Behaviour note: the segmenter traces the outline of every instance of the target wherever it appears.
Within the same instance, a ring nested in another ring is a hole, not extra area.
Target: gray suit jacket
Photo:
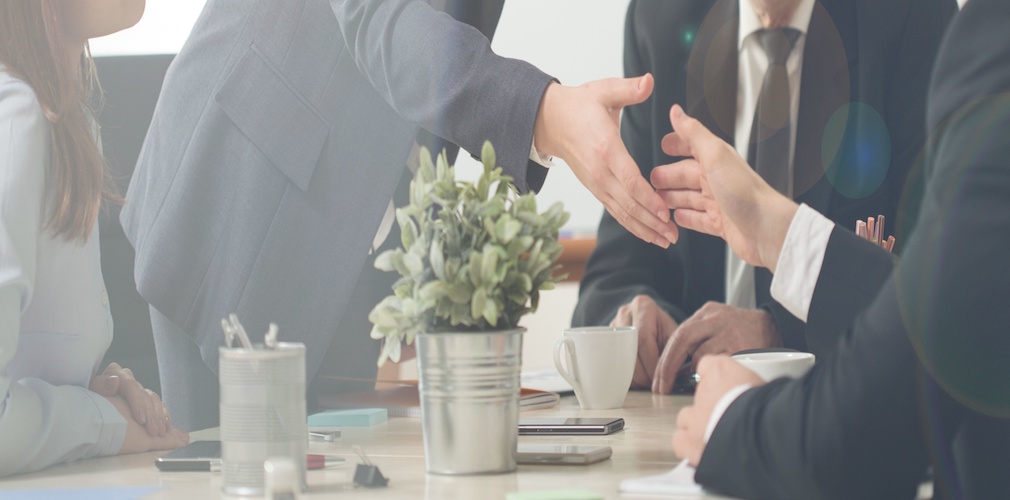
[[[120,218],[136,253],[136,280],[141,296],[195,339],[207,364],[216,371],[220,318],[237,311],[251,334],[265,331],[268,322],[279,323],[284,340],[306,342],[310,380],[319,366],[365,262],[368,249],[403,169],[420,125],[476,154],[486,138],[496,146],[499,161],[522,191],[539,189],[547,171],[528,162],[536,113],[550,77],[526,63],[496,56],[483,33],[418,0],[210,0],[169,71]],[[503,2],[435,2],[437,6],[494,28]]]

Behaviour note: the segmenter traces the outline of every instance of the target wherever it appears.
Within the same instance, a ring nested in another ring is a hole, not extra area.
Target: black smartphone
[[[610,458],[613,450],[608,446],[596,446],[561,444],[519,443],[517,453],[517,463],[522,464],[549,465],[587,465],[599,462]]]
[[[607,435],[619,431],[624,428],[624,418],[574,418],[558,417],[556,418],[524,418],[519,420],[519,435],[547,434],[566,435]]]
[[[163,456],[156,459],[154,464],[162,471],[219,471],[221,464],[221,441],[194,441]]]

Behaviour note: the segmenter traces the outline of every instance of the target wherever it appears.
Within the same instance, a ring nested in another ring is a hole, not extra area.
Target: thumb
[[[668,148],[672,150],[676,149],[682,155],[703,158],[714,152],[713,148],[718,146],[721,141],[696,119],[686,114],[680,104],[675,104],[670,111],[670,118],[675,134],[664,138],[664,150]],[[690,151],[690,155],[685,155],[685,151]]]
[[[608,107],[614,109],[618,109],[643,102],[651,95],[654,87],[654,80],[651,74],[647,73],[641,77],[633,78],[613,78],[601,81],[603,94],[602,99],[603,103]]]
[[[97,375],[92,381],[90,385],[91,390],[105,397],[111,397],[116,395],[119,390],[120,380],[118,376],[112,375]]]

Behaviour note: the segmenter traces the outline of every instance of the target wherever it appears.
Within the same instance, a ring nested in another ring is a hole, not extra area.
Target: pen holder
[[[281,342],[273,350],[258,345],[254,349],[219,347],[220,401],[220,423],[222,450],[222,491],[227,495],[263,497],[265,491],[264,461],[274,458],[288,458],[295,466],[295,473],[304,492],[306,485],[305,477],[307,440],[305,348],[303,344]]]

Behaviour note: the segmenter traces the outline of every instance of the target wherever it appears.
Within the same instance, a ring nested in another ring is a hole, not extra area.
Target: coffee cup
[[[554,362],[559,374],[572,386],[582,409],[588,410],[620,408],[630,387],[637,357],[638,336],[636,327],[586,327],[565,329],[562,336],[554,345]],[[567,363],[562,363],[562,356]]]
[[[756,374],[766,382],[783,377],[800,378],[815,364],[815,354],[796,351],[784,351],[782,352],[759,352],[734,354],[732,358]]]

